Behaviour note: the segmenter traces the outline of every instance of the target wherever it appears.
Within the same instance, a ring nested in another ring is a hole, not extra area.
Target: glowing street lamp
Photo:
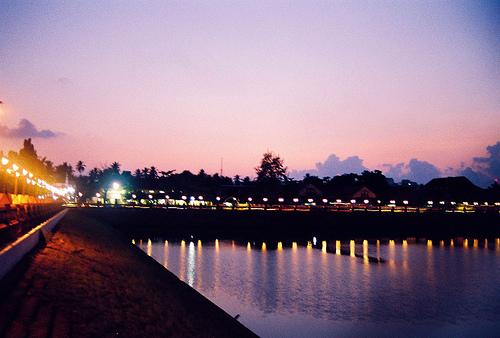
[[[338,203],[341,203],[343,201],[340,199],[336,199],[337,204]]]
[[[280,197],[279,199],[278,197],[278,202],[283,203],[284,202],[284,198]]]
[[[403,200],[403,204],[406,205],[410,204],[409,203],[408,200]]]
[[[15,164],[14,165],[13,163],[12,168],[16,173],[19,168],[19,166]]]
[[[132,198],[135,199],[136,199],[137,196],[134,194],[132,194]]]
[[[356,200],[355,199],[351,199],[350,202],[351,204],[355,204],[356,202]]]
[[[323,200],[322,198],[322,202],[326,204],[327,202],[328,204],[328,199],[324,198]]]
[[[198,196],[198,198],[199,200],[203,200],[203,196],[199,195],[201,196]]]
[[[394,200],[390,200],[390,204],[396,204],[396,201]]]
[[[184,195],[182,196],[181,197],[182,200],[187,200],[187,196]]]
[[[1,162],[2,165],[6,166],[9,162],[9,161],[6,157],[2,157]]]
[[[221,199],[218,195],[216,198],[216,201],[220,201]]]
[[[293,198],[293,202],[296,203],[300,202],[299,201],[299,199],[297,198]]]
[[[253,198],[252,200],[252,197],[248,197],[247,201],[248,199],[248,202],[252,202]]]
[[[310,197],[307,201],[309,202],[307,203],[312,203],[315,201],[311,198]]]
[[[363,204],[368,204],[369,202],[368,198],[367,200],[366,198],[363,202],[365,203]]]
[[[25,176],[29,173],[28,172],[27,170],[23,168],[22,171],[23,176]]]
[[[263,200],[264,202],[268,202],[268,198],[266,197],[264,197]]]
[[[433,201],[429,200],[428,202],[427,200],[427,204],[432,206],[433,205]]]
[[[153,197],[153,195],[149,194],[148,197],[150,199],[154,198]]]
[[[120,184],[118,182],[114,182],[112,183],[112,187],[114,190],[118,190],[120,188]]]

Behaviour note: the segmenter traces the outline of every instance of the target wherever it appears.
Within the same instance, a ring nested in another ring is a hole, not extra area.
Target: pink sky
[[[280,154],[291,169],[307,169],[333,153],[342,158],[358,154],[371,169],[385,163],[405,162],[413,158],[429,161],[441,168],[458,166],[476,156],[485,154],[485,147],[500,140],[500,70],[498,22],[486,3],[425,2],[385,3],[363,2],[266,2],[179,2],[39,3],[0,4],[0,87],[0,124],[14,128],[20,119],[26,118],[38,128],[64,133],[54,138],[33,140],[40,153],[58,162],[83,160],[91,167],[118,161],[127,169],[154,165],[162,169],[218,171],[223,156],[225,174],[251,175],[263,152],[269,149]],[[0,137],[1,149],[19,149],[23,139]]]

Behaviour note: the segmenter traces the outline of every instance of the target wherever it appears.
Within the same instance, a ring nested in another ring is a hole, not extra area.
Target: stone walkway
[[[49,243],[25,262],[23,268],[2,283],[0,291],[0,337],[87,337],[91,336],[160,337],[223,337],[227,336],[238,337],[253,336],[252,332],[180,280],[134,246],[120,233],[111,227],[85,215],[77,210],[71,210],[60,223],[60,228]]]

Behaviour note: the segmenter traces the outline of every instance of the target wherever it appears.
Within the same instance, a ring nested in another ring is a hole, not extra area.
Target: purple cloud
[[[53,138],[58,136],[61,134],[48,129],[39,130],[33,123],[26,119],[21,119],[19,122],[17,127],[13,128],[0,124],[0,136],[10,138]]]

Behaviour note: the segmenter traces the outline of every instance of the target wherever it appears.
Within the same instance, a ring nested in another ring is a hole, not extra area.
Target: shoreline
[[[231,336],[254,337],[253,333],[232,317],[129,242],[124,235],[107,224],[78,210],[70,210],[58,226],[58,230],[47,244],[28,257],[2,282],[2,297],[0,301],[0,336],[108,336],[113,335],[138,336]]]
[[[137,209],[119,208],[89,208],[80,210],[86,214],[108,223],[131,238],[162,236],[185,238],[192,236],[196,238],[257,239],[286,239],[319,237],[340,239],[361,238],[403,238],[407,237],[428,238],[469,237],[474,236],[483,238],[500,236],[500,214],[471,213],[467,214],[455,213],[425,213],[419,214],[411,213],[344,213],[310,212],[274,212],[262,211],[196,210]]]

